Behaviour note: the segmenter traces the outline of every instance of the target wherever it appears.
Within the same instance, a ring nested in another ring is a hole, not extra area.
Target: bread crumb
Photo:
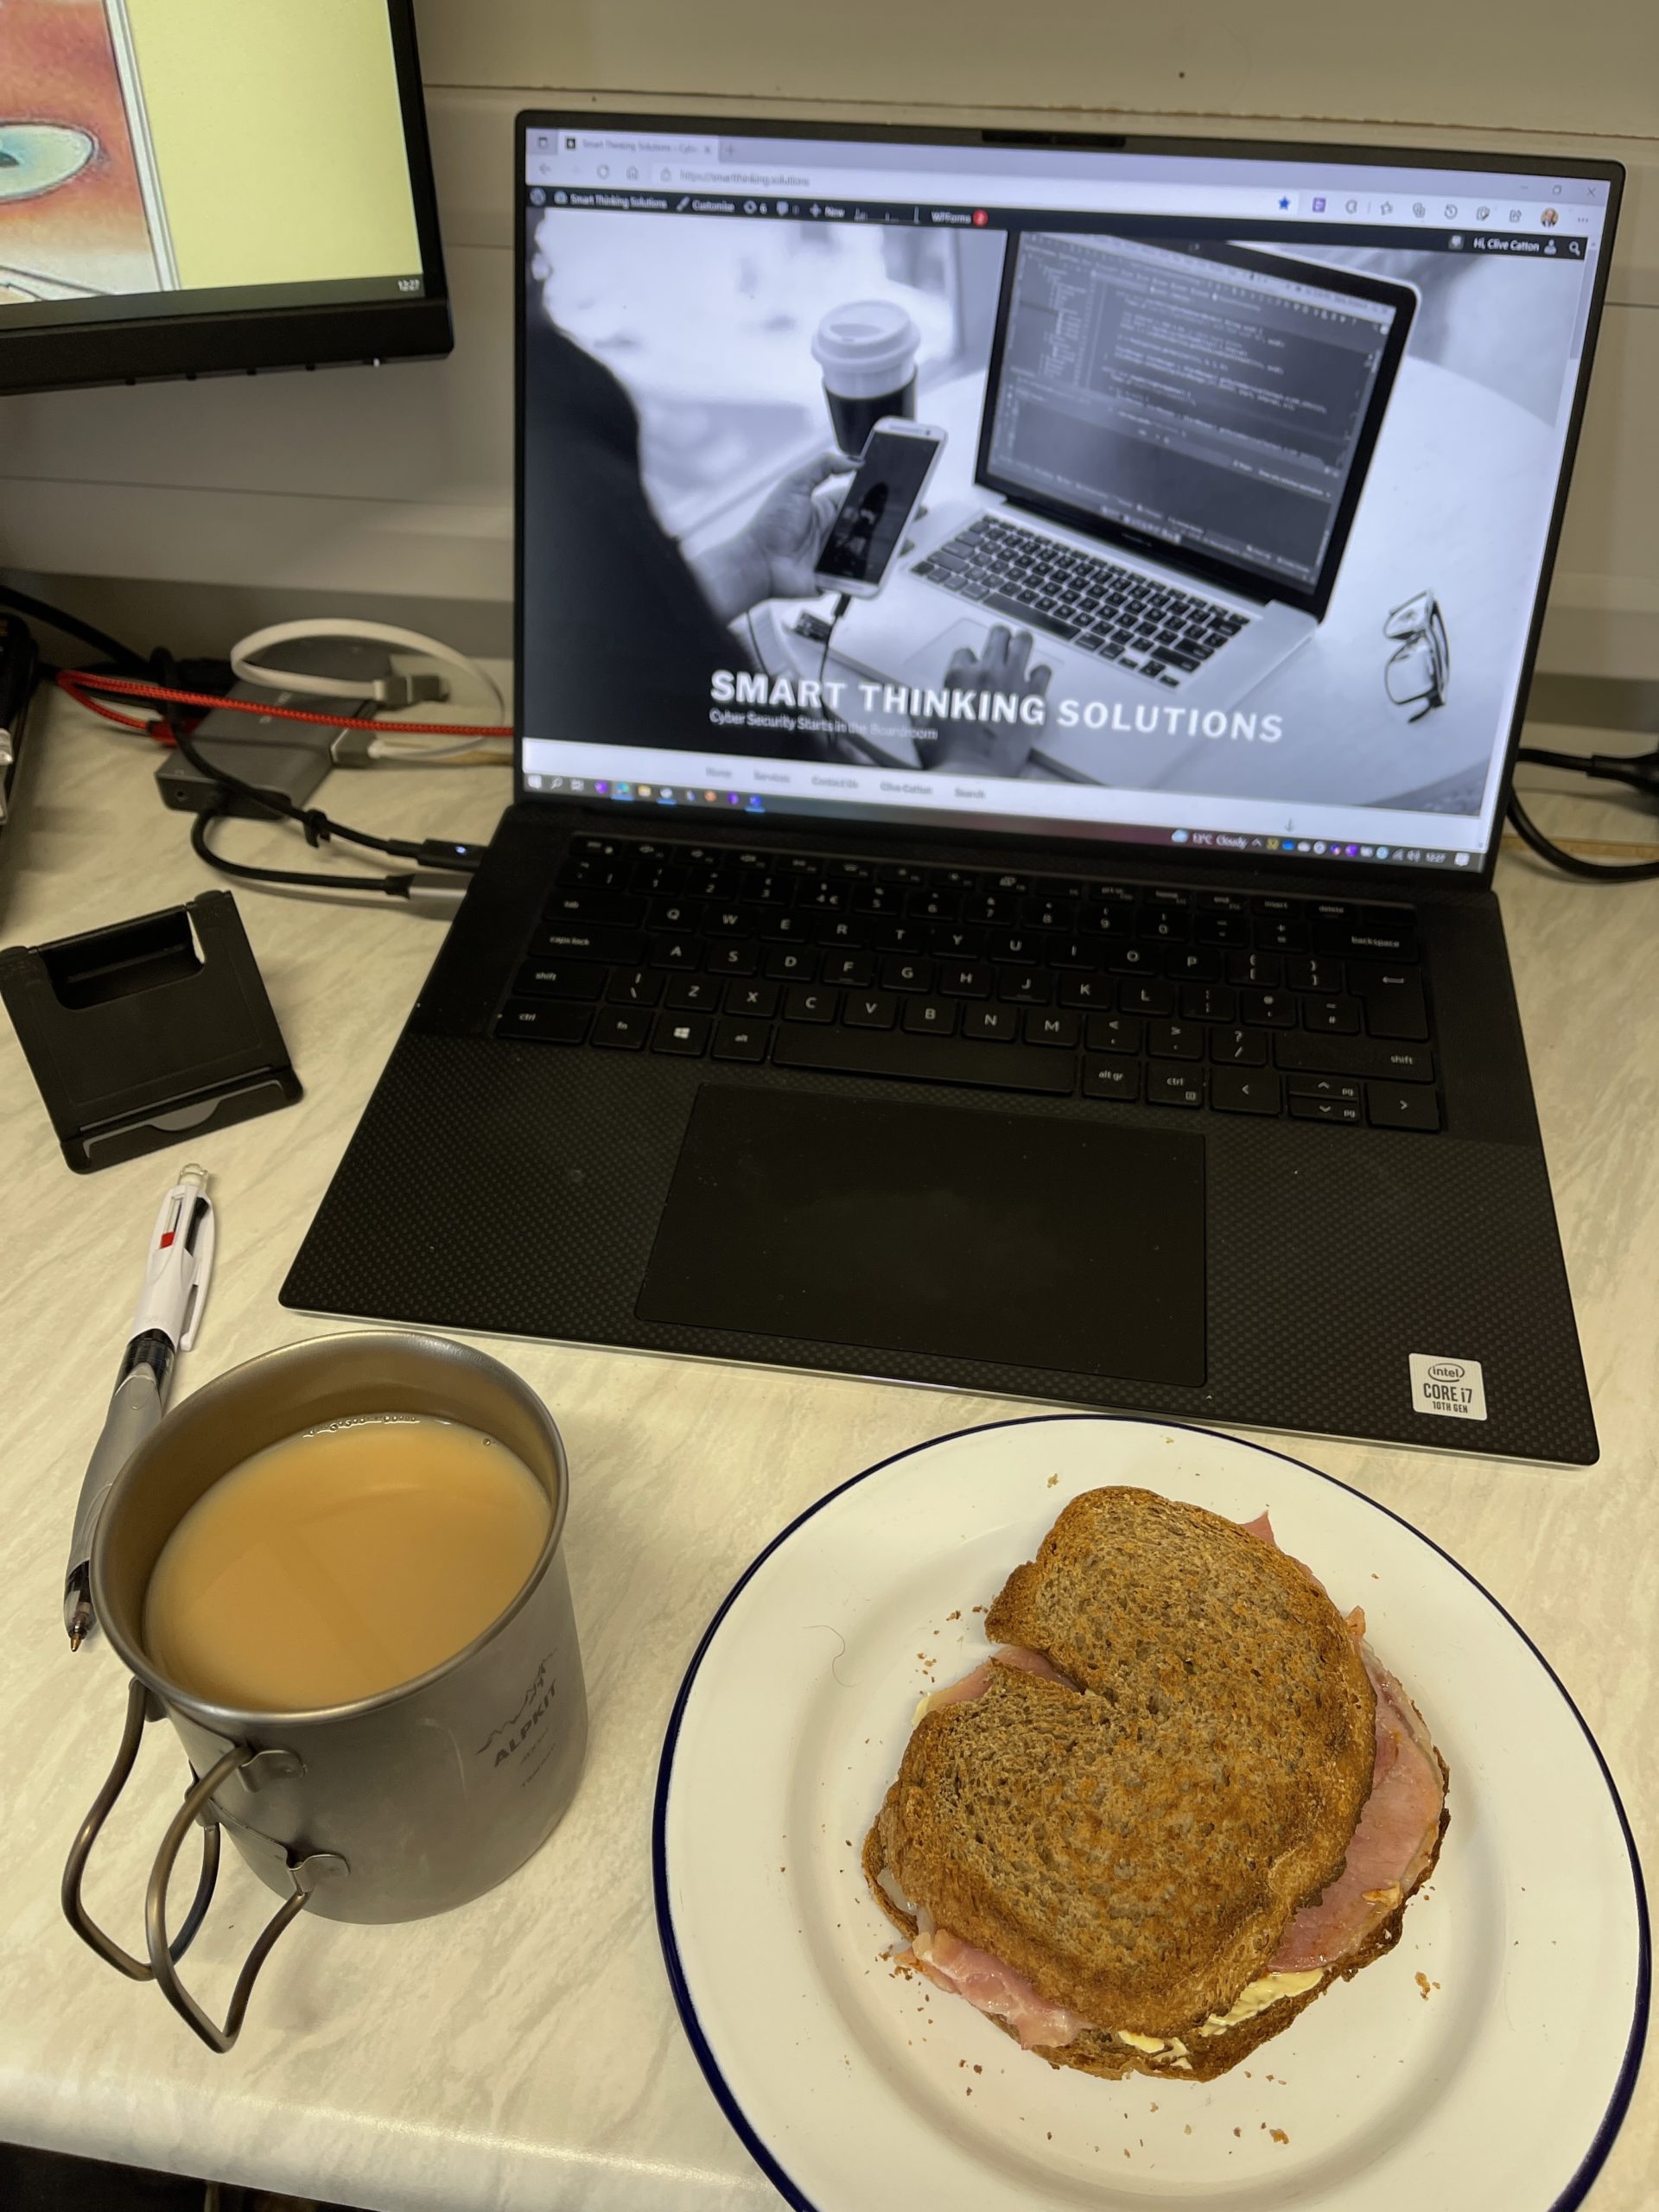
[[[962,1618],[960,1609],[957,1609],[947,1615],[947,1622],[955,1623]]]
[[[976,1605],[970,1609],[974,1615],[982,1615],[987,1612],[988,1608],[980,1605]]]
[[[1289,2140],[1287,2133],[1281,2128],[1274,2127],[1269,2130],[1271,2139],[1281,2145],[1287,2145]]]
[[[1414,1976],[1422,1998],[1426,2002],[1430,1995],[1431,1986],[1429,1979],[1420,1970]]]
[[[1057,1473],[1052,1474],[1047,1479],[1046,1486],[1052,1489],[1057,1485],[1059,1478]],[[1125,2155],[1128,2156],[1127,2150]]]
[[[980,2063],[976,2063],[973,2068],[973,2071],[977,2075],[982,2075],[982,2067]]]
[[[1235,2138],[1242,2138],[1242,2130],[1239,2126],[1235,2126],[1232,2131]]]
[[[1158,2104],[1154,2102],[1150,2105],[1149,2108],[1151,2112],[1155,2113],[1159,2108]]]
[[[1192,2126],[1189,2123],[1184,2126],[1184,2133],[1189,2136],[1192,2133]]]

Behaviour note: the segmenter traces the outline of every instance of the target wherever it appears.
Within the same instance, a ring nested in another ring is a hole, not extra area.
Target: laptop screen
[[[951,137],[537,115],[524,119],[524,319],[518,601],[521,791],[645,811],[893,821],[1369,866],[1478,868],[1490,849],[1588,360],[1618,170],[1541,162],[1535,174],[1423,157],[1146,143],[1122,150]]]

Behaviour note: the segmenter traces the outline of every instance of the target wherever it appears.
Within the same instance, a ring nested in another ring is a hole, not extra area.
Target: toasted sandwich
[[[1446,1823],[1447,1771],[1414,1705],[1365,1643],[1363,1614],[1343,1615],[1309,1569],[1277,1548],[1267,1516],[1247,1526],[1137,1488],[1084,1493],[1065,1507],[1032,1562],[1015,1568],[984,1620],[996,1649],[964,1680],[927,1698],[863,1852],[864,1870],[879,1903],[907,1938],[895,1962],[965,1998],[1048,2062],[1112,2077],[1136,2072],[1205,2081],[1228,2070],[1325,1992],[1394,1947],[1408,1902],[1433,1871]]]

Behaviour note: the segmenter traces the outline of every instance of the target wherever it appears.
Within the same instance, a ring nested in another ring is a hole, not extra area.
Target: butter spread
[[[1271,1973],[1245,1986],[1227,2013],[1210,2017],[1198,2031],[1202,2036],[1213,2037],[1242,2025],[1278,2001],[1299,1995],[1316,1986],[1323,1978],[1322,1968],[1306,1971]]]
[[[1210,2016],[1197,2031],[1201,2036],[1214,2037],[1245,2024],[1278,2001],[1304,1993],[1323,1980],[1323,1970],[1271,1973],[1247,1985],[1226,2013]],[[1179,2062],[1186,2056],[1186,2045],[1177,2038],[1161,2038],[1122,2030],[1115,2031],[1116,2040],[1128,2047],[1152,2056],[1169,2052]]]

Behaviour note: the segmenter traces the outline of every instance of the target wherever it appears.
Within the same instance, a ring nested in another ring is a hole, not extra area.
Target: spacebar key
[[[1065,639],[1075,638],[1079,632],[1079,626],[1026,605],[998,591],[989,591],[980,603],[982,607],[1003,614],[1022,625],[1040,628]]]
[[[1002,1043],[915,1036],[901,1032],[855,1031],[790,1023],[783,1026],[772,1052],[773,1064],[791,1068],[1063,1095],[1074,1090],[1073,1055]]]

